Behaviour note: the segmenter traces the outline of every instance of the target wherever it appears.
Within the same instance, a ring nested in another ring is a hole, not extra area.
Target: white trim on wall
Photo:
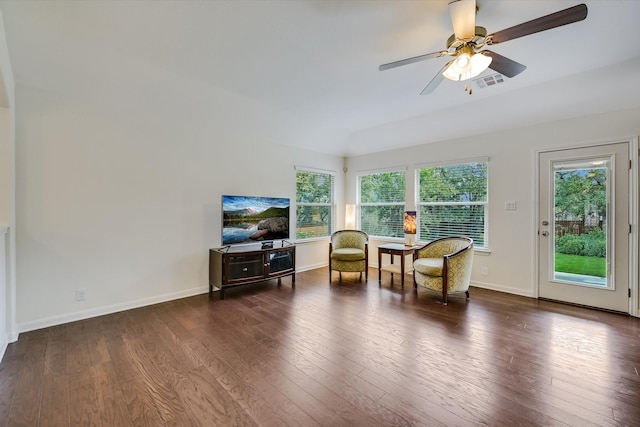
[[[170,301],[202,294],[208,293],[210,288],[208,286],[200,286],[176,292],[125,302],[107,306],[103,306],[92,309],[69,313],[61,315],[44,318],[18,324],[18,329],[20,333],[26,332],[67,323],[115,313]]]
[[[640,183],[639,163],[640,153],[640,148],[637,136],[630,140],[631,173],[630,182],[630,200],[631,210],[630,215],[632,227],[632,232],[630,238],[630,255],[631,259],[630,268],[630,284],[631,288],[630,309],[630,314],[636,317],[640,317],[639,263],[640,263],[639,253],[640,235],[640,203],[639,199]]]
[[[298,165],[294,165],[294,170],[297,171],[302,171],[313,172],[323,174],[328,174],[336,176],[338,172],[336,171],[338,170],[322,169],[316,168]]]
[[[9,167],[9,195],[8,199],[9,209],[8,228],[6,235],[7,242],[5,247],[6,271],[6,290],[3,296],[3,305],[0,312],[6,319],[6,330],[8,342],[14,342],[19,338],[16,324],[17,302],[16,294],[17,288],[16,235],[16,140],[15,81],[8,49],[4,21],[2,11],[0,11],[0,82],[4,87],[9,116],[8,129],[0,129],[0,131],[7,133],[9,153],[8,157],[0,167]]]
[[[390,167],[371,169],[364,169],[356,171],[355,174],[357,176],[373,174],[389,172],[396,172],[405,171],[405,172],[409,170],[409,166],[405,165],[403,166]]]
[[[461,164],[470,163],[485,163],[489,164],[490,160],[490,156],[481,156],[479,157],[466,158],[456,159],[448,159],[446,160],[422,163],[414,165],[414,169],[417,170],[424,168],[432,168],[436,167],[457,165]]]
[[[493,283],[471,280],[471,285],[475,287],[501,292],[522,296],[533,298],[536,298],[531,291],[527,290],[499,285]],[[473,299],[473,291],[470,291],[471,299]]]

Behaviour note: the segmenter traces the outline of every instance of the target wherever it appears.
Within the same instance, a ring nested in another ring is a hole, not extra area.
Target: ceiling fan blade
[[[488,66],[493,70],[501,74],[510,78],[514,77],[522,72],[527,68],[526,66],[494,52],[485,50],[481,53],[492,58],[492,63]]]
[[[452,60],[445,64],[442,68],[433,78],[420,94],[421,95],[426,95],[432,93],[445,78],[443,73],[449,66],[453,61]]]
[[[588,10],[586,4],[580,4],[567,9],[556,12],[503,30],[497,32],[491,35],[487,36],[487,44],[495,44],[518,38],[524,36],[551,29],[583,20],[587,17]]]
[[[457,39],[469,39],[474,37],[475,33],[476,4],[476,0],[455,0],[450,2],[448,6],[455,35]]]
[[[445,51],[441,51],[439,52],[435,52],[414,57],[381,65],[379,67],[379,71],[383,71],[389,69],[417,62],[425,60],[439,57],[448,53]]]

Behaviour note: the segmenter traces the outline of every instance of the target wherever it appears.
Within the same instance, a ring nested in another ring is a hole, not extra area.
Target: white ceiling
[[[420,92],[448,59],[438,58],[382,72],[377,67],[381,64],[443,49],[452,29],[445,0],[417,1],[99,1],[35,1],[0,1],[15,79],[21,85],[81,96],[97,96],[125,104],[136,97],[147,103],[183,106],[187,102],[199,107],[201,115],[216,112],[239,129],[248,128],[260,139],[342,156],[363,154],[591,114],[640,106],[640,1],[586,1],[590,13],[584,21],[496,45],[490,49],[527,66],[526,71],[500,85],[476,90],[470,97],[463,89],[465,83],[444,81],[433,95],[419,96]],[[478,0],[477,22],[491,33],[575,5],[578,1],[508,0]]]

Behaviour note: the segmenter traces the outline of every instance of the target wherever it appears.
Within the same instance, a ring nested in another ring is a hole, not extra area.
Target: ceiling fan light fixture
[[[462,81],[470,79],[477,76],[488,68],[492,61],[492,58],[481,53],[472,53],[464,52],[459,55],[443,73],[443,76],[450,80],[457,81]]]
[[[462,81],[471,79],[481,74],[491,65],[492,70],[500,75],[499,79],[494,82],[503,82],[502,76],[512,78],[525,70],[526,66],[489,50],[479,51],[485,47],[498,44],[511,40],[581,21],[587,18],[588,10],[586,4],[581,4],[522,23],[487,35],[486,27],[476,26],[475,16],[478,10],[475,0],[449,0],[449,12],[455,33],[448,38],[446,50],[438,51],[380,65],[379,70],[381,71],[433,58],[439,58],[445,56],[453,57],[440,70],[420,94],[425,95],[432,93],[444,78],[455,81]],[[478,80],[492,77],[486,75]],[[470,85],[464,85],[468,88],[471,94]]]

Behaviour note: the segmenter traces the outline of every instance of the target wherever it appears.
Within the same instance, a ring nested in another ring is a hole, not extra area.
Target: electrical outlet
[[[87,291],[86,288],[80,288],[82,289],[77,289],[75,294],[76,300],[77,301],[82,301],[86,300],[86,295]]]
[[[484,276],[488,276],[489,272],[488,266],[487,268],[486,266],[481,268],[481,275]]]

